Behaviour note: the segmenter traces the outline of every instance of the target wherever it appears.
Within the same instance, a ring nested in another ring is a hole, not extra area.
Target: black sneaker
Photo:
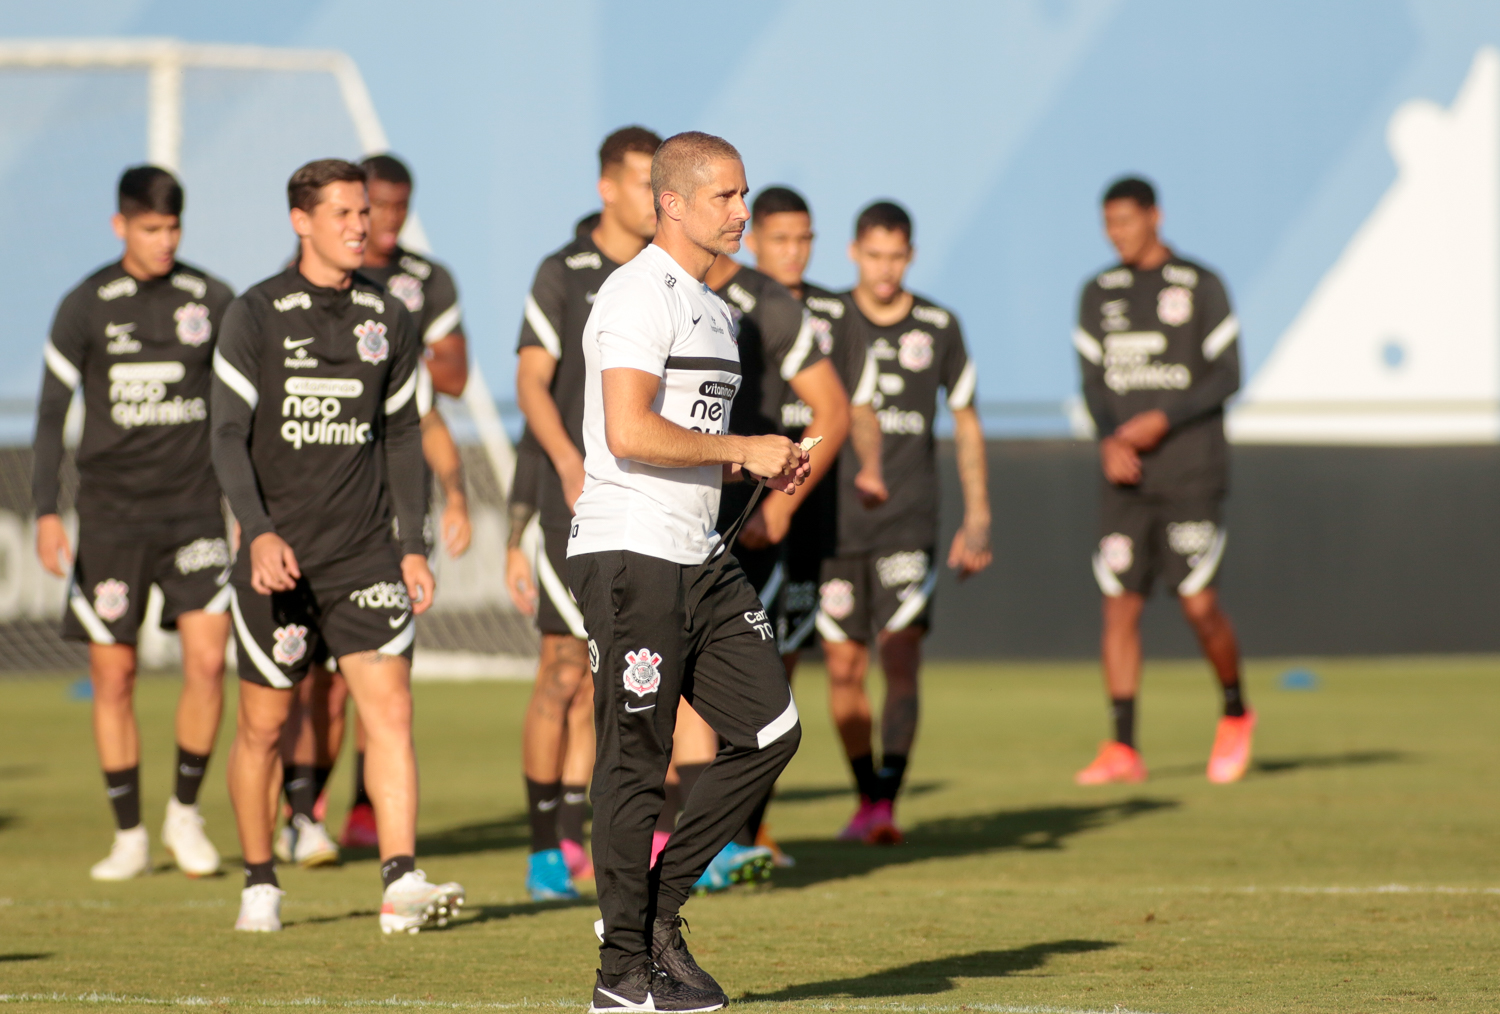
[[[719,1010],[726,1005],[727,999],[721,991],[709,992],[683,983],[647,963],[626,973],[612,986],[605,986],[602,971],[596,973],[596,981],[589,1014],[619,1014],[630,1011],[670,1012],[674,1014],[695,1014]]]
[[[727,1002],[727,997],[716,980],[699,966],[688,949],[681,931],[688,923],[680,916],[656,919],[654,923],[651,948],[652,958],[658,968],[683,983],[704,991],[717,994]]]

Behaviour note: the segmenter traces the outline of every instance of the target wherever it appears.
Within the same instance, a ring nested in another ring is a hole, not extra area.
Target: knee
[[[1180,601],[1181,609],[1188,622],[1199,630],[1207,630],[1217,627],[1222,617],[1215,596],[1206,592],[1193,595],[1181,596]]]
[[[285,721],[272,716],[247,714],[242,711],[239,717],[236,735],[245,748],[257,754],[271,754],[278,751]]]
[[[1129,593],[1106,597],[1103,602],[1103,618],[1106,631],[1118,631],[1124,629],[1133,629],[1138,623],[1143,607],[1143,600],[1141,596]]]
[[[93,685],[93,697],[96,705],[111,707],[129,706],[132,700],[135,680],[135,671],[133,667],[109,667],[94,671],[91,675],[91,681]]]
[[[217,691],[221,691],[225,665],[225,652],[223,648],[199,647],[183,655],[183,672],[185,681]]]
[[[827,663],[828,678],[831,686],[843,690],[862,690],[865,682],[865,666],[861,665],[858,659],[853,657],[841,657],[836,659],[830,656]]]
[[[413,704],[410,694],[392,694],[382,696],[361,712],[361,717],[368,736],[373,739],[410,738],[413,715]]]

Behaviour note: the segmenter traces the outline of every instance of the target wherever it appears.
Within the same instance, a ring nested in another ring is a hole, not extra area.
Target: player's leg
[[[718,749],[718,738],[710,726],[685,701],[679,703],[674,731],[672,759],[666,778],[664,802],[653,837],[650,865],[654,865],[670,837],[686,801],[692,794],[702,773],[712,761]]]
[[[372,801],[369,796],[365,780],[365,754],[366,742],[363,724],[356,708],[354,715],[354,747],[352,768],[353,790],[350,808],[340,840],[342,847],[378,848],[378,833]],[[347,682],[343,680],[342,675],[335,673],[334,693],[343,695],[338,698],[340,715],[346,711],[344,704],[348,697]]]
[[[318,803],[331,772],[327,738],[329,698],[333,676],[324,664],[314,663],[296,689],[294,703],[282,737],[283,790],[290,815],[277,837],[274,850],[279,860],[309,868],[337,864],[341,855],[317,813]]]
[[[174,793],[168,804],[162,833],[163,841],[182,870],[190,876],[206,876],[219,870],[219,854],[203,830],[204,822],[198,807],[198,796],[221,721],[226,648],[230,622],[226,609],[227,593],[211,599],[209,609],[197,609],[175,616],[175,624],[180,636],[184,682],[177,709],[175,726],[177,754]]]
[[[673,815],[673,826],[720,750],[720,736],[686,700],[679,704],[674,734],[673,767],[678,775],[680,787]],[[745,824],[713,858],[693,885],[695,892],[706,893],[722,891],[735,884],[767,879],[773,864],[770,850],[756,845],[749,817]],[[658,835],[653,838],[653,865],[671,837]],[[765,800],[761,799],[751,811],[752,819],[757,809],[763,810]],[[664,816],[672,801],[663,807]]]
[[[871,621],[868,574],[869,562],[865,556],[843,556],[823,561],[816,626],[821,639],[828,676],[830,712],[852,771],[859,799],[855,814],[838,836],[841,841],[862,841],[870,825],[880,790],[873,750],[873,716],[866,685],[869,662],[868,640]]]
[[[1240,780],[1249,765],[1256,716],[1245,700],[1241,679],[1240,653],[1234,626],[1221,606],[1215,585],[1227,538],[1221,522],[1221,503],[1217,497],[1171,504],[1164,513],[1164,576],[1178,592],[1180,606],[1216,676],[1223,695],[1223,709],[1208,767],[1208,778],[1217,784]]]
[[[585,669],[566,716],[567,732],[561,773],[562,801],[558,809],[558,833],[561,847],[571,875],[576,879],[593,877],[593,866],[585,845],[584,826],[587,813],[587,788],[592,775],[595,753],[593,718],[593,684],[591,674]],[[586,657],[586,645],[582,645],[583,651]]]
[[[1100,516],[1102,534],[1091,564],[1102,595],[1101,663],[1110,706],[1112,736],[1102,744],[1094,760],[1074,776],[1078,785],[1143,781],[1147,773],[1135,742],[1136,702],[1140,684],[1142,655],[1140,619],[1155,570],[1155,508],[1135,492],[1106,484],[1101,491]]]

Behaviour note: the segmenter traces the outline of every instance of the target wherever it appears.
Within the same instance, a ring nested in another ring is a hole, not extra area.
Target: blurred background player
[[[720,253],[704,281],[728,306],[736,325],[742,381],[730,411],[728,433],[747,436],[783,434],[782,405],[794,397],[810,407],[804,436],[824,438],[810,453],[812,469],[809,479],[790,496],[764,497],[740,534],[733,553],[774,625],[786,573],[783,544],[796,514],[833,465],[849,430],[849,398],[813,317],[790,290],[768,275]],[[686,702],[679,709],[674,740],[674,762],[680,786],[674,796],[671,786],[654,842],[657,852],[665,845],[673,821],[696,777],[718,752],[718,737]],[[775,853],[757,842],[769,794],[759,802],[736,837],[710,862],[695,888],[712,891],[769,875]],[[747,483],[726,484],[721,494],[718,531],[726,532],[745,509],[755,488]],[[683,768],[689,769],[686,793],[681,789]]]
[[[410,169],[393,155],[381,154],[362,159],[370,202],[370,229],[360,274],[383,284],[411,313],[425,345],[417,393],[427,474],[436,476],[445,503],[438,528],[445,548],[454,559],[466,552],[471,535],[461,456],[433,396],[434,392],[460,397],[467,379],[467,352],[456,282],[446,265],[406,249],[398,243],[409,214],[414,184]],[[277,858],[308,867],[337,863],[340,853],[322,822],[327,799],[323,791],[342,747],[348,691],[344,679],[324,663],[315,663],[307,679],[299,684],[294,713],[287,723],[282,749],[288,820],[275,841]],[[373,808],[364,781],[365,730],[355,714],[354,796],[338,843],[346,847],[374,848],[379,844]],[[430,555],[438,538],[430,513],[424,516],[423,532]]]
[[[293,706],[293,688],[324,653],[335,658],[368,731],[367,779],[376,808],[383,890],[379,921],[382,932],[414,931],[446,920],[464,898],[459,884],[431,884],[414,864],[418,786],[409,671],[417,615],[431,606],[435,590],[421,530],[425,506],[418,397],[421,339],[410,313],[378,284],[358,274],[369,226],[364,171],[342,160],[324,158],[301,167],[288,181],[289,218],[302,246],[299,262],[248,290],[230,307],[214,362],[213,465],[244,535],[231,577],[231,605],[239,657],[240,705],[229,782],[246,866],[237,930],[279,931],[281,896],[270,849],[279,740]]]
[[[1249,763],[1255,716],[1243,699],[1237,638],[1213,587],[1226,543],[1221,514],[1229,470],[1222,408],[1239,387],[1238,324],[1222,281],[1209,269],[1175,255],[1159,238],[1160,211],[1150,182],[1128,177],[1109,186],[1102,200],[1105,231],[1121,260],[1083,286],[1074,343],[1080,356],[1084,396],[1099,435],[1103,483],[1100,493],[1100,540],[1092,565],[1103,599],[1102,664],[1112,712],[1114,738],[1104,743],[1094,761],[1075,776],[1078,783],[1141,782],[1147,773],[1135,743],[1135,705],[1140,683],[1142,651],[1139,622],[1145,599],[1158,575],[1173,589],[1223,690],[1224,707],[1207,770],[1211,782],[1238,781]]]
[[[584,369],[581,340],[597,291],[615,269],[634,258],[655,235],[656,221],[650,181],[651,160],[662,140],[646,128],[631,125],[609,135],[600,147],[598,191],[602,205],[596,224],[580,223],[572,240],[540,262],[528,297],[518,345],[517,402],[527,421],[527,432],[545,456],[534,462],[543,545],[537,556],[535,585],[518,539],[527,522],[512,513],[512,549],[507,553],[508,584],[523,611],[535,614],[542,637],[536,682],[525,720],[522,751],[531,833],[527,888],[534,901],[577,897],[574,877],[592,876],[592,865],[582,843],[587,789],[593,762],[593,692],[583,618],[565,583],[567,543],[574,507],[584,483],[583,444]]]
[[[882,472],[891,494],[882,505],[865,506],[852,469],[840,474],[838,557],[824,562],[818,619],[830,680],[831,709],[856,780],[861,804],[839,838],[883,845],[903,840],[892,814],[916,733],[921,642],[929,625],[930,603],[937,576],[933,563],[938,521],[938,479],[933,429],[939,387],[946,388],[964,504],[964,521],[952,540],[947,563],[962,579],[987,567],[991,560],[985,450],[981,424],[974,403],[976,369],[967,352],[957,318],[949,311],[904,289],[904,275],[914,256],[911,218],[901,206],[882,200],[861,211],[849,251],[859,276],[850,300],[880,370],[873,399],[882,430]],[[886,681],[881,733],[882,761],[878,771],[873,760],[871,708],[864,688],[872,636],[879,650]]]
[[[180,868],[193,877],[211,874],[219,868],[219,855],[204,833],[196,801],[221,717],[225,650],[229,627],[226,579],[229,555],[218,484],[211,465],[208,402],[216,334],[233,294],[223,282],[176,258],[185,195],[175,176],[155,166],[137,166],[121,175],[112,227],[124,246],[122,258],[92,274],[61,300],[44,352],[45,365],[36,425],[33,494],[37,517],[37,551],[44,568],[60,577],[74,565],[62,635],[89,643],[94,735],[118,829],[109,856],[90,869],[95,880],[124,880],[151,869],[148,834],[140,819],[139,734],[133,706],[137,638],[152,583],[163,593],[162,628],[180,631],[184,680],[176,714],[176,782],[161,836]],[[79,547],[75,562],[58,508],[65,421],[74,392],[82,385],[84,420],[77,456]]]

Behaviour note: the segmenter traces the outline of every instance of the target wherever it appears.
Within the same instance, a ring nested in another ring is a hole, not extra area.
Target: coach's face
[[[1104,227],[1109,240],[1116,250],[1122,263],[1128,265],[1135,265],[1147,250],[1153,248],[1156,242],[1160,223],[1160,208],[1144,208],[1132,198],[1122,198],[1106,202],[1103,207]]]
[[[365,246],[369,230],[369,206],[365,186],[362,182],[339,181],[325,185],[321,190],[319,202],[310,213],[294,208],[291,213],[294,229],[317,257],[331,267],[344,271],[352,271],[362,266]]]
[[[731,255],[738,252],[750,212],[745,199],[748,191],[743,164],[738,159],[717,159],[710,162],[704,170],[696,191],[686,204],[683,225],[688,238],[701,247],[717,255]]]

